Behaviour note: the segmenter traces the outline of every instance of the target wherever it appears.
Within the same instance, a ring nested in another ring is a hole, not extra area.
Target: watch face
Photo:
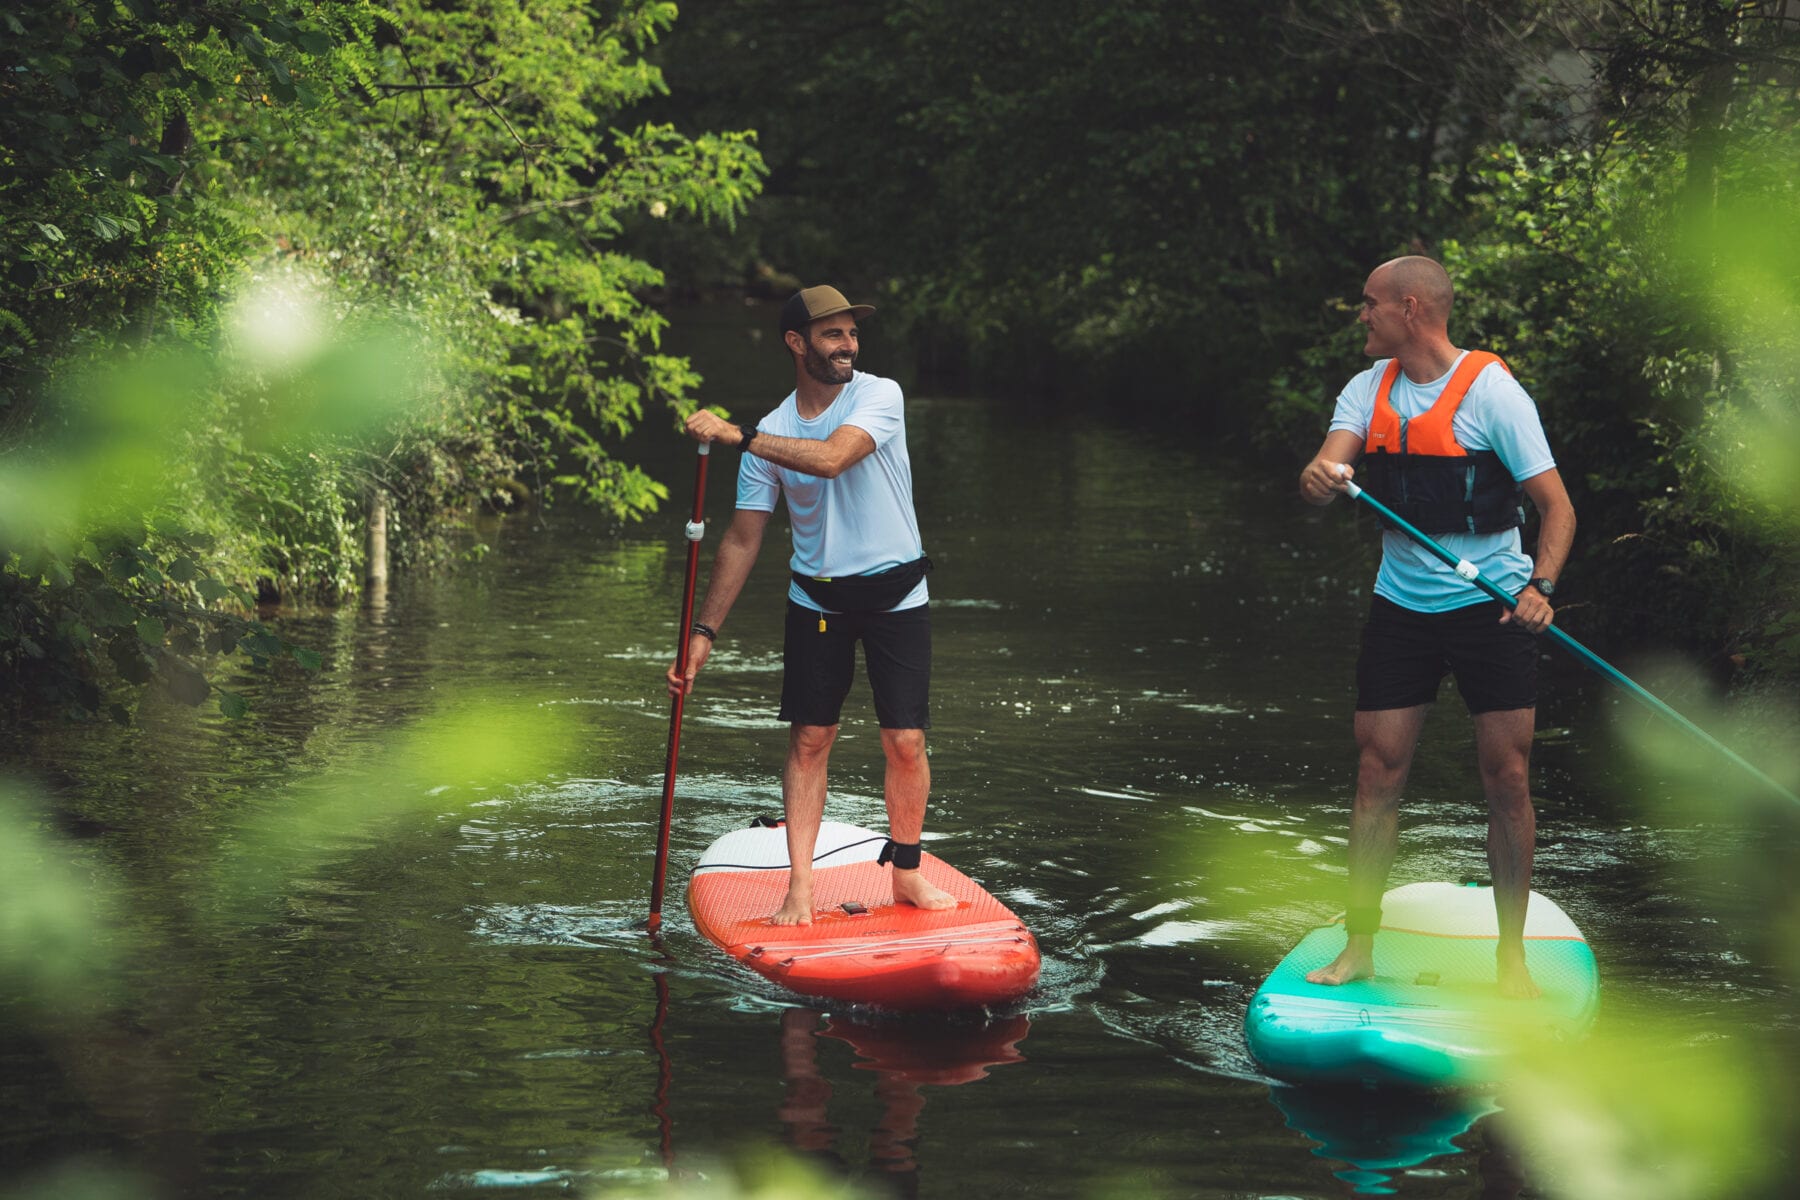
[[[1531,584],[1542,594],[1548,597],[1554,593],[1554,584],[1547,579],[1534,579]]]

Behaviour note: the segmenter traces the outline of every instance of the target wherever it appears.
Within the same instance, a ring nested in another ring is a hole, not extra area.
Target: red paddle
[[[660,927],[672,825],[675,782],[685,695],[673,696],[658,843],[647,928],[654,934]],[[684,593],[678,636],[677,675],[685,676],[689,659],[688,648],[691,636],[700,542],[704,534],[704,497],[710,443],[702,442],[699,446],[692,516],[685,529],[688,545]]]

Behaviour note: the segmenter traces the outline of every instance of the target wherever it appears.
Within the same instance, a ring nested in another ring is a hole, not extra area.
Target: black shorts
[[[1540,651],[1537,636],[1513,622],[1500,623],[1503,606],[1494,600],[1439,613],[1414,612],[1377,595],[1363,631],[1357,670],[1357,711],[1409,708],[1433,702],[1445,672],[1452,673],[1471,714],[1536,707],[1536,669]]]
[[[839,723],[842,707],[855,676],[855,642],[861,640],[881,729],[929,729],[928,715],[931,651],[929,603],[898,611],[824,614],[788,600],[784,644],[784,672],[779,720],[795,724],[831,726]]]

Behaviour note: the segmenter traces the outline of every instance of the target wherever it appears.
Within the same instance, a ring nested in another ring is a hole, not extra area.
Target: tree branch
[[[442,83],[399,83],[377,82],[374,86],[382,91],[391,92],[417,92],[435,90],[465,90],[473,92],[478,88],[494,81],[499,76],[495,75],[479,81],[457,81]]]

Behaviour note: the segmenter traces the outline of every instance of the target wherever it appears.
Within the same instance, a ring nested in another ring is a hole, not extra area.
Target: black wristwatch
[[[1555,592],[1555,582],[1547,577],[1537,577],[1530,580],[1530,585],[1546,598],[1551,597]]]
[[[757,435],[759,431],[755,424],[744,423],[737,426],[741,434],[742,439],[737,447],[742,452],[747,452],[752,441]]]

